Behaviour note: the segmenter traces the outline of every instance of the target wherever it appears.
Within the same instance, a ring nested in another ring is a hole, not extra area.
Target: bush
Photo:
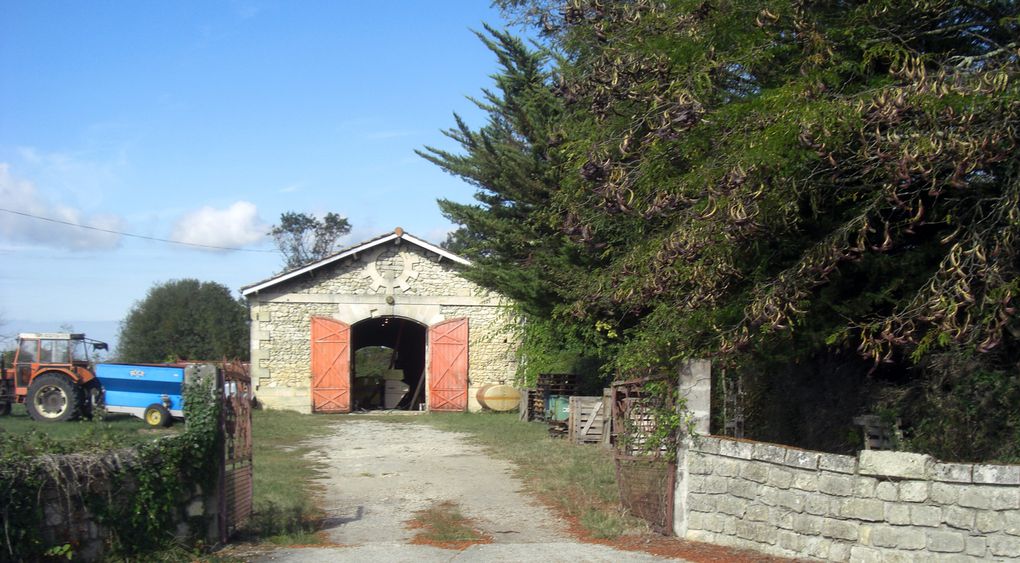
[[[221,403],[212,378],[205,379],[185,387],[184,394],[187,427],[181,434],[152,441],[131,449],[80,454],[61,454],[63,446],[42,434],[0,435],[0,525],[4,530],[0,560],[38,560],[62,550],[73,555],[73,545],[57,540],[57,545],[49,545],[42,533],[45,524],[42,499],[46,499],[45,491],[55,491],[68,519],[91,516],[104,531],[110,550],[109,556],[130,558],[165,548],[173,542],[177,522],[181,520],[182,503],[192,498],[195,488],[210,492],[218,476],[220,457],[219,411]],[[193,522],[193,529],[204,530],[206,522]],[[76,527],[68,523],[66,529],[73,534]]]

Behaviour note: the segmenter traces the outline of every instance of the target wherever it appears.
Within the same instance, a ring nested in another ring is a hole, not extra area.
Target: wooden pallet
[[[520,420],[528,422],[545,420],[544,403],[543,395],[537,389],[520,389],[521,398],[519,414]]]
[[[536,390],[548,395],[564,395],[568,396],[576,394],[579,378],[576,374],[559,373],[557,374],[539,374],[535,385]]]
[[[603,396],[571,396],[569,400],[570,415],[567,434],[572,443],[583,444],[601,444],[608,447],[610,442],[611,402],[607,391]]]

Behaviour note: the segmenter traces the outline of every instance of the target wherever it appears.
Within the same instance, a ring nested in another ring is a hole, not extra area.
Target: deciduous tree
[[[134,305],[121,325],[117,354],[119,361],[140,362],[164,362],[179,359],[201,360],[246,359],[249,354],[247,306],[232,296],[229,289],[215,282],[203,282],[193,279],[182,279],[155,285],[148,292],[145,298]]]
[[[268,234],[272,236],[285,260],[285,270],[295,269],[324,258],[336,252],[338,240],[350,232],[351,226],[346,218],[331,212],[320,219],[312,215],[294,212],[283,212],[280,218],[280,223],[272,228]]]

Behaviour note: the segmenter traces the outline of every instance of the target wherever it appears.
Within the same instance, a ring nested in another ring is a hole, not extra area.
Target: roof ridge
[[[333,263],[350,256],[392,240],[407,240],[415,245],[465,266],[472,266],[470,261],[437,245],[432,244],[405,231],[400,227],[396,227],[393,231],[344,248],[328,256],[314,262],[275,275],[258,282],[241,287],[242,295],[246,296],[290,280]]]

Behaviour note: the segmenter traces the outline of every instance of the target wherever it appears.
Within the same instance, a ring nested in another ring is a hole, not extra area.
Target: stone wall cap
[[[1002,485],[1020,485],[1020,466],[1016,465],[994,465],[983,464],[979,465],[974,465],[972,477],[974,483],[978,483]]]
[[[943,463],[935,463],[933,470],[933,479],[936,481],[945,482],[968,483],[972,482],[973,464]]]
[[[930,455],[893,451],[865,450],[859,453],[859,471],[861,475],[868,475],[909,479],[925,479],[931,474],[935,461]]]

